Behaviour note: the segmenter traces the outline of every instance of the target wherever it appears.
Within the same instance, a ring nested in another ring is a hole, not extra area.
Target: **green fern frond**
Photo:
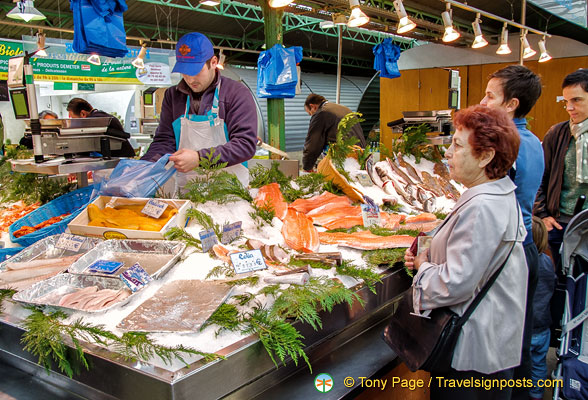
[[[166,232],[165,235],[166,239],[171,240],[184,242],[188,246],[194,247],[199,250],[201,250],[201,241],[190,234],[181,228],[175,227]]]

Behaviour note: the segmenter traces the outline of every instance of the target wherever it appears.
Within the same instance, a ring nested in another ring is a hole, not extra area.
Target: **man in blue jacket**
[[[515,371],[514,378],[531,378],[531,358],[530,349],[532,333],[532,303],[538,279],[538,252],[532,236],[532,213],[534,201],[541,182],[544,169],[543,151],[540,141],[532,132],[528,130],[526,116],[541,95],[541,81],[539,77],[526,67],[519,65],[511,65],[495,72],[491,75],[485,92],[485,96],[480,103],[491,108],[500,108],[507,112],[517,127],[521,139],[518,156],[514,165],[509,174],[517,187],[515,193],[520,206],[527,234],[524,243],[524,247],[528,271],[528,284],[521,364]],[[529,388],[514,388],[512,399],[528,399],[529,393]]]
[[[183,77],[179,84],[169,88],[165,94],[160,115],[160,122],[155,134],[153,142],[142,160],[156,161],[165,154],[172,153],[170,158],[178,172],[176,189],[182,190],[186,182],[196,176],[193,170],[198,167],[202,158],[220,156],[219,163],[227,163],[226,169],[235,174],[244,185],[248,184],[249,176],[247,168],[243,163],[252,158],[256,150],[257,132],[257,115],[255,103],[249,89],[241,83],[222,76],[217,68],[218,60],[210,40],[202,34],[194,32],[184,35],[176,44],[176,63],[172,72],[180,73]]]

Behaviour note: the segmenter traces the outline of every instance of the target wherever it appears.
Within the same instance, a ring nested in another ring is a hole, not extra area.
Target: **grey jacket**
[[[504,268],[484,298],[465,324],[457,343],[452,362],[452,368],[463,371],[472,370],[487,374],[520,365],[528,272],[522,243],[526,235],[523,219],[517,206],[514,190],[516,186],[506,177],[496,181],[478,185],[463,193],[448,219],[435,234],[430,246],[430,261],[422,264],[413,280],[414,309],[429,310],[448,305],[458,316],[463,314],[475,296],[505,260],[516,238],[516,243]]]

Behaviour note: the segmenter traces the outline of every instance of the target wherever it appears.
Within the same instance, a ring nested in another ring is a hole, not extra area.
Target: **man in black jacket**
[[[112,115],[100,110],[94,109],[90,103],[81,98],[72,98],[66,107],[70,118],[84,118],[91,117],[89,118],[102,117],[111,117],[107,132],[113,136],[127,139],[131,136],[123,130],[124,129],[120,121]],[[135,157],[135,152],[128,140],[125,140],[122,144],[121,150],[112,150],[111,155],[115,157]]]
[[[342,105],[328,102],[323,96],[316,94],[310,94],[305,101],[305,110],[311,117],[303,151],[303,158],[302,162],[304,171],[312,171],[319,156],[328,145],[336,141],[338,124],[343,117],[352,112],[350,109]],[[366,148],[366,141],[361,127],[358,122],[351,129],[348,135],[357,137],[359,141],[357,144],[363,148]]]

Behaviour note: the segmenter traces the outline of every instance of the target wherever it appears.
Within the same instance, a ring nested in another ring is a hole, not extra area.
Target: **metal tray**
[[[100,289],[110,289],[115,290],[124,289],[128,289],[122,280],[116,277],[107,277],[64,273],[55,276],[44,281],[39,282],[28,288],[13,295],[13,300],[22,303],[34,305],[49,306],[63,310],[82,311],[91,313],[102,312],[117,306],[125,304],[135,295],[133,294],[119,302],[98,310],[82,310],[74,308],[64,307],[58,305],[59,299],[63,296],[74,291],[74,289],[92,286],[96,286]],[[55,292],[53,297],[51,292]]]
[[[78,254],[83,254],[96,247],[100,243],[104,241],[99,238],[87,238],[80,248],[81,249],[77,252],[57,248],[56,245],[61,235],[53,235],[42,239],[26,248],[16,255],[0,263],[0,271],[6,270],[6,263],[17,262],[26,262],[34,260],[47,259],[52,259],[71,256]]]
[[[156,279],[162,276],[175,264],[182,254],[186,246],[184,243],[176,241],[148,240],[106,240],[98,245],[72,264],[68,271],[75,274],[110,276],[102,274],[90,273],[85,270],[96,261],[101,260],[123,261],[124,265],[114,275],[118,275],[130,267],[137,261],[147,271],[152,278]]]

